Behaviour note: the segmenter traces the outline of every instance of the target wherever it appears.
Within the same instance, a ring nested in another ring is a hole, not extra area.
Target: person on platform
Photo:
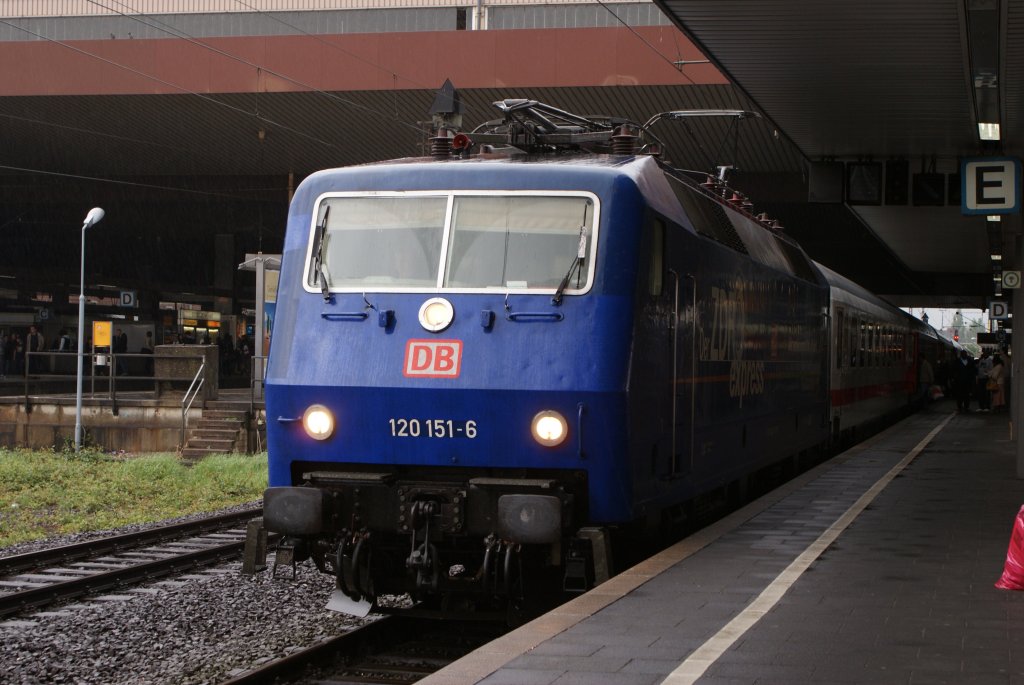
[[[996,354],[993,358],[992,363],[992,367],[988,375],[989,380],[994,382],[995,387],[991,392],[991,412],[998,413],[1006,410],[1005,392],[1006,368],[1004,363],[1000,355]]]
[[[919,369],[919,378],[920,398],[922,402],[926,403],[930,401],[931,397],[931,389],[935,382],[935,377],[933,369],[927,358],[922,357]]]
[[[0,367],[0,377],[13,376],[16,372],[16,353],[17,343],[15,335],[12,331],[3,338],[2,352],[3,356],[2,363]]]
[[[61,328],[57,347],[57,351],[62,352],[72,352],[72,339],[67,329],[62,329]]]
[[[118,355],[128,353],[128,340],[127,336],[122,329],[118,328],[115,333],[112,343],[112,351],[114,354],[116,362],[116,375],[126,375],[126,372],[123,359],[119,358]]]
[[[45,348],[45,338],[35,325],[31,325],[26,340],[26,354],[29,374],[41,373],[46,362],[44,357],[29,355],[28,353],[44,352]]]
[[[140,354],[154,355],[154,343],[153,334],[151,331],[147,331],[145,335],[145,341],[140,350]],[[154,372],[154,363],[152,357],[145,359],[144,366],[144,374],[148,376],[152,376]]]
[[[970,356],[966,350],[961,350],[959,357],[952,365],[952,373],[954,385],[954,394],[956,398],[958,413],[969,413],[971,396],[976,384],[977,372],[975,361]]]
[[[992,357],[988,351],[983,351],[977,363],[977,378],[975,390],[975,396],[978,402],[980,412],[989,412],[991,408],[991,393],[988,388],[989,374],[993,366],[993,361]]]

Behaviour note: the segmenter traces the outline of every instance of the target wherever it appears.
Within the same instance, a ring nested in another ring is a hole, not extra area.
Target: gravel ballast
[[[297,579],[292,580],[291,567],[280,568],[275,579],[269,569],[252,577],[242,576],[240,560],[182,577],[82,599],[70,604],[0,620],[0,682],[13,684],[68,683],[154,685],[216,683],[274,657],[345,632],[366,622],[324,609],[333,588],[333,577],[321,574],[308,562],[297,567]],[[97,536],[89,534],[14,546],[0,550],[1,557]],[[272,568],[273,554],[267,559]]]

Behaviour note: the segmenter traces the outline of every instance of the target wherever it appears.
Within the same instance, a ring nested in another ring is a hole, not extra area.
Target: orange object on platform
[[[1017,514],[1014,526],[1002,576],[994,586],[999,589],[1016,590],[1024,589],[1024,505]]]

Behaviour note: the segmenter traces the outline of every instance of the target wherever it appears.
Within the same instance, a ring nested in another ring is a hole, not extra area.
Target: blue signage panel
[[[982,158],[966,158],[961,161],[961,212],[968,215],[1011,214],[1020,212],[1021,180],[1021,161],[1014,157],[984,157]]]

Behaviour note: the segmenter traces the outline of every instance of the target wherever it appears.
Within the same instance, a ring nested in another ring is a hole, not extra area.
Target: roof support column
[[[1015,442],[1016,458],[1016,474],[1018,479],[1024,479],[1024,440],[1020,437],[1021,423],[1019,418],[1022,414],[1021,405],[1024,398],[1024,369],[1021,364],[1024,360],[1024,327],[1017,332],[1015,323],[1018,318],[1024,321],[1024,289],[1014,288],[1012,298],[1011,310],[1013,317],[1011,321],[1011,351],[1009,367],[1010,375],[1009,415],[1011,439]],[[1019,235],[1015,235],[1013,240],[1015,255],[1014,264],[1019,265],[1024,264],[1024,239]]]

